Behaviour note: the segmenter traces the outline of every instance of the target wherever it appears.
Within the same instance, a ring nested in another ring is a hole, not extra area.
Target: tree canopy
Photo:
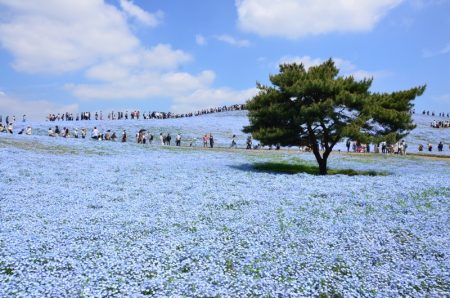
[[[246,103],[250,124],[244,128],[244,132],[251,133],[253,137],[259,140],[266,145],[280,144],[284,146],[309,146],[313,152],[319,165],[321,175],[327,173],[327,159],[336,144],[346,137],[365,143],[373,142],[377,143],[383,140],[394,142],[405,136],[415,127],[412,120],[411,111],[414,99],[425,91],[426,86],[419,86],[407,90],[388,93],[373,93],[369,91],[372,84],[372,79],[357,80],[351,76],[338,76],[339,70],[330,58],[322,64],[306,69],[303,64],[281,64],[279,73],[270,76],[271,86],[267,86],[257,83],[259,93]],[[325,150],[320,150],[321,145]]]

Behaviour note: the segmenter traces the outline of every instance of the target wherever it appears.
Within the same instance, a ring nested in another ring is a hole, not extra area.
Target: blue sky
[[[374,77],[372,92],[387,92],[427,84],[427,91],[415,102],[417,111],[428,110],[450,113],[450,0],[345,0],[335,1],[313,0],[133,0],[66,0],[26,1],[0,0],[0,115],[27,115],[31,118],[43,119],[47,113],[90,111],[130,110],[137,109],[148,111],[156,110],[182,112],[227,104],[242,103],[255,94],[255,81],[268,83],[268,74],[276,73],[280,62],[302,62],[308,67],[332,57],[344,75],[353,75],[358,78]]]

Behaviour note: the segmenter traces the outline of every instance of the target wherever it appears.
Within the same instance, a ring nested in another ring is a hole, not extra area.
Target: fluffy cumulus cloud
[[[163,73],[146,71],[141,73],[123,76],[123,79],[112,79],[102,83],[80,84],[75,85],[71,84],[66,85],[66,89],[70,91],[79,98],[84,100],[103,99],[109,100],[114,99],[120,100],[125,98],[142,99],[152,97],[168,96],[169,97],[181,96],[184,94],[190,94],[196,90],[207,87],[213,82],[215,75],[212,71],[204,71],[197,75],[193,75],[186,72],[167,72]],[[195,102],[195,97],[191,99]],[[120,74],[120,70],[117,72]]]
[[[400,4],[404,0],[367,0],[363,1],[353,0],[338,0],[334,1],[322,0],[237,0],[236,3],[238,14],[238,22],[239,26],[243,31],[256,33],[262,36],[278,36],[293,39],[299,38],[310,35],[322,34],[332,32],[354,32],[371,30],[388,11]]]
[[[28,101],[14,97],[15,96],[10,96],[4,92],[0,91],[0,111],[2,111],[4,117],[7,115],[13,116],[14,115],[16,116],[16,120],[22,119],[22,115],[26,115],[27,119],[42,120],[48,114],[57,112],[61,113],[66,112],[73,113],[77,112],[79,107],[78,104],[72,104],[68,105],[60,104],[56,104],[50,101],[46,100],[42,100]]]
[[[176,97],[172,106],[171,105],[171,110],[178,112],[188,112],[194,110],[198,110],[206,107],[226,105],[243,103],[252,97],[256,95],[258,91],[256,88],[252,88],[238,91],[227,88],[223,88],[213,89],[205,88],[207,89],[199,89],[187,96]]]
[[[120,5],[121,7],[127,15],[150,27],[154,27],[161,23],[163,16],[163,12],[161,11],[157,11],[156,13],[152,14],[144,10],[138,6],[133,3],[132,1],[126,0],[120,0]]]
[[[24,1],[0,0],[0,5],[9,12],[8,17],[4,17],[0,24],[0,44],[12,53],[15,59],[13,65],[16,70],[31,73],[40,73],[44,72],[57,73],[78,70],[97,62],[99,59],[112,58],[122,54],[131,52],[139,45],[139,41],[130,31],[125,18],[119,10],[99,0],[62,1],[57,0],[43,1]]]
[[[354,64],[350,61],[340,58],[332,58],[335,63],[336,67],[340,69],[340,75],[351,75],[355,78],[359,80],[366,78],[379,78],[388,74],[384,71],[367,71],[359,68]],[[326,60],[319,58],[313,58],[309,56],[285,56],[278,60],[277,65],[285,63],[302,63],[306,69],[321,64]]]
[[[161,21],[163,13],[159,11],[154,13],[147,12],[129,0],[120,0],[117,7],[102,0],[45,0],[28,1],[0,0],[0,7],[3,11],[0,21],[0,45],[11,53],[14,58],[13,66],[17,71],[38,74],[44,73],[61,74],[76,71],[83,73],[87,82],[68,82],[64,88],[81,100],[149,99],[153,97],[188,98],[192,101],[192,108],[200,103],[211,106],[202,99],[191,96],[198,90],[209,90],[215,78],[214,72],[206,69],[195,75],[181,70],[181,66],[193,60],[189,54],[168,44],[158,44],[148,47],[143,45],[130,28],[129,19],[135,20],[140,24],[151,27],[157,26]],[[245,46],[245,41],[227,40],[238,46]],[[205,38],[199,35],[196,39],[198,44],[206,44]]]

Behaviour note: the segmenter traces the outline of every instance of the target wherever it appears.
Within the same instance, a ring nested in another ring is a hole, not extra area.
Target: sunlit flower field
[[[200,136],[212,132],[219,147],[228,147],[233,134],[237,135],[239,147],[244,147],[245,136],[240,130],[247,122],[244,112],[233,112],[186,119],[69,123],[34,122],[34,136],[0,134],[0,297],[124,297],[166,296],[239,297],[253,296],[338,297],[442,297],[450,295],[450,159],[432,159],[413,156],[351,155],[338,153],[331,155],[329,163],[330,168],[349,168],[389,173],[384,176],[352,176],[338,175],[322,177],[299,173],[294,175],[256,171],[252,165],[257,162],[275,161],[315,163],[312,154],[286,150],[278,151],[258,150],[201,149]],[[129,131],[130,141],[126,143],[46,137],[47,128],[56,125],[82,128],[83,124],[90,129],[95,125],[104,130]],[[133,134],[142,127],[157,135],[161,132],[182,133],[182,148],[162,147],[156,141],[152,144],[135,144]],[[417,135],[427,136],[425,121],[408,139],[410,144],[419,143]],[[448,138],[448,131],[430,131],[434,138]]]

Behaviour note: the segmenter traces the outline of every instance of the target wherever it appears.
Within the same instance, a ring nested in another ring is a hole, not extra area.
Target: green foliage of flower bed
[[[268,172],[289,174],[293,174],[304,173],[314,175],[319,175],[319,169],[316,165],[302,164],[294,164],[283,162],[265,162],[261,163],[256,163],[251,166],[256,170],[263,172]],[[361,171],[362,170],[344,169],[329,169],[328,172],[329,175],[340,175],[354,176],[358,175],[367,176],[386,176],[389,174],[385,172],[379,172],[371,170],[367,170]]]

